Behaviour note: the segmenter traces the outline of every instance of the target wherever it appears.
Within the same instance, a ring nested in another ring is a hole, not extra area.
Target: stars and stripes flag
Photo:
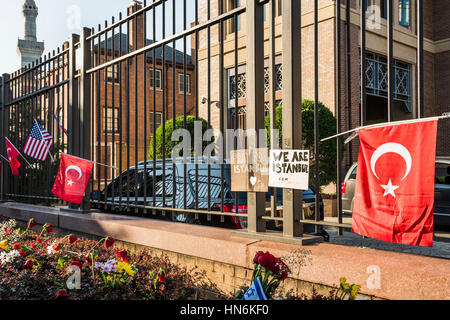
[[[28,138],[25,144],[23,151],[27,155],[38,160],[45,161],[50,153],[50,150],[53,144],[53,139],[51,135],[34,119],[34,123]]]

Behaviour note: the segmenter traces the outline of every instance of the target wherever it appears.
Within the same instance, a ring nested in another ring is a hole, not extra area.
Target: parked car
[[[163,208],[192,209],[218,211],[222,211],[222,165],[216,164],[199,163],[198,166],[194,163],[174,163],[169,158],[164,161],[160,160],[154,161],[147,161],[146,166],[142,162],[126,171],[109,184],[102,192],[94,191],[93,200],[99,200],[102,204],[93,206],[109,212],[123,212],[128,204],[141,206],[138,213],[143,213],[143,206]],[[181,213],[165,215],[171,219],[181,222],[213,225],[241,229],[247,228],[247,218],[224,216],[209,216],[202,214],[197,215]],[[224,212],[235,213],[237,208],[237,213],[247,214],[247,193],[239,192],[240,193],[230,192],[231,176],[230,165],[224,164],[223,169],[223,180]],[[312,188],[303,192],[303,202],[310,212],[315,213],[315,193]],[[277,189],[277,209],[282,209],[282,189]],[[266,206],[270,207],[272,189],[266,195]],[[320,213],[323,218],[323,202],[320,198]],[[208,188],[210,196],[208,200]],[[154,174],[154,164],[156,169]]]
[[[435,190],[434,224],[436,226],[441,226],[450,227],[450,159],[442,158],[437,158],[436,161]],[[356,184],[357,162],[349,169],[341,186],[342,194],[342,202],[343,212],[347,214],[352,214],[353,210],[355,187]]]

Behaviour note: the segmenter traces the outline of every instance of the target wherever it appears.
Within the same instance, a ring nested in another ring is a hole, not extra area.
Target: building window
[[[238,75],[237,80],[237,98],[241,99],[246,97],[246,73],[242,73]],[[236,98],[236,77],[234,76],[230,76],[229,79],[229,93],[230,100],[232,100]]]
[[[233,18],[229,20],[229,34],[234,33],[236,30],[239,31],[241,30],[241,15],[239,15],[238,14],[237,19]],[[230,11],[237,8],[241,5],[240,0],[226,0],[227,7],[227,11]]]
[[[106,128],[104,128],[104,132],[109,133],[119,133],[120,129],[119,124],[119,108],[106,107]]]
[[[179,74],[179,91],[180,93],[184,93],[185,91],[185,87],[184,83],[186,78],[186,93],[191,93],[191,86],[190,75]]]
[[[161,70],[157,69],[155,70],[152,68],[151,67],[149,72],[150,76],[150,88],[153,89],[155,88],[161,90],[162,88],[161,74]],[[156,76],[154,80],[154,78],[155,74]]]
[[[282,0],[278,0],[277,2],[278,6],[277,16],[281,16],[282,14]]]
[[[366,2],[367,8],[366,6],[366,11],[374,12],[373,11],[373,7],[376,6],[378,7],[382,18],[386,19],[387,17],[387,0],[367,0]]]
[[[161,126],[162,122],[162,113],[156,112],[157,113],[151,112],[150,113],[150,135],[153,136],[154,132]],[[155,120],[156,122],[156,127],[155,124]]]
[[[410,10],[411,12],[410,0],[399,0],[399,23],[401,26],[408,27],[410,26]]]
[[[108,67],[107,70],[107,82],[112,83],[118,83],[120,82],[118,69],[118,65],[113,65],[112,67]]]

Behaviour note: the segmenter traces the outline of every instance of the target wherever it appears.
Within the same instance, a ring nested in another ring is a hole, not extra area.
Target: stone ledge
[[[269,251],[278,256],[285,256],[301,248],[310,250],[312,261],[302,268],[299,275],[293,275],[291,278],[327,286],[337,286],[340,277],[346,277],[350,283],[356,283],[362,285],[362,293],[386,299],[450,299],[450,260],[393,252],[323,243],[302,246],[277,242],[253,240],[247,238],[231,236],[231,230],[183,224],[147,219],[97,213],[82,214],[62,212],[57,208],[49,208],[17,203],[0,203],[0,215],[22,221],[28,221],[32,216],[39,224],[50,223],[58,228],[100,236],[111,236],[121,241],[200,258],[247,269],[253,269],[252,258],[257,251]],[[380,267],[381,289],[369,289],[366,284],[371,274],[367,272],[370,266]]]

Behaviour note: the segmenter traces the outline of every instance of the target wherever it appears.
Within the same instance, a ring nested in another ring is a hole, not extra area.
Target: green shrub
[[[337,148],[335,139],[319,143],[319,181],[321,186],[325,186],[332,182],[336,182],[336,166]],[[311,158],[314,159],[314,101],[308,100],[303,100],[302,111],[302,130],[303,148],[311,150]],[[336,119],[330,110],[319,101],[319,140],[336,134]],[[276,109],[276,115],[275,126],[280,132],[280,139],[282,139],[282,105],[279,105]],[[268,143],[270,143],[270,116],[265,117],[265,127],[268,133]],[[315,162],[312,160],[310,168],[310,181],[314,183],[315,166]]]
[[[173,144],[172,139],[172,135],[174,131],[173,126],[173,119],[171,119],[166,121],[165,126],[165,150],[163,150],[163,126],[158,127],[156,131],[156,159],[163,159],[163,151],[165,154],[166,159],[172,158],[172,151],[174,147],[183,141],[181,137],[179,142]],[[188,130],[191,136],[191,144],[192,156],[194,151],[194,127],[195,121],[200,121],[202,124],[202,137],[206,131],[212,127],[208,125],[206,120],[199,118],[198,120],[193,116],[188,115],[186,118],[186,128],[184,123],[184,116],[180,116],[175,119],[175,130],[185,128]],[[153,137],[151,138],[149,151],[148,156],[148,160],[153,160],[154,154],[153,145],[154,147]],[[212,142],[202,141],[202,152]]]

